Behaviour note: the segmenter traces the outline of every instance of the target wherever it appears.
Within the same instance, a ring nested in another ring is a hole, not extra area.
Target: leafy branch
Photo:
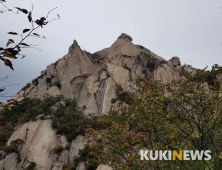
[[[0,47],[0,60],[2,60],[6,66],[10,67],[13,71],[14,70],[12,62],[7,58],[13,59],[17,59],[18,57],[16,56],[21,55],[23,59],[25,56],[21,54],[20,55],[21,50],[25,48],[29,48],[36,49],[42,51],[42,50],[38,48],[31,44],[27,44],[23,42],[29,37],[33,37],[43,39],[47,39],[43,36],[41,36],[33,31],[37,30],[39,27],[44,28],[42,27],[55,20],[61,19],[59,18],[61,17],[57,14],[58,17],[54,18],[55,19],[48,20],[48,18],[51,12],[58,8],[56,7],[54,8],[47,13],[46,17],[42,17],[39,19],[34,20],[33,17],[33,13],[34,7],[32,2],[32,9],[29,13],[28,10],[22,8],[16,7],[15,8],[23,13],[28,15],[27,17],[29,22],[31,23],[32,28],[27,28],[23,29],[23,33],[21,34],[16,33],[18,32],[8,32],[8,34],[13,35],[21,35],[21,39],[19,43],[16,44],[14,40],[10,38],[6,44],[6,48]],[[0,0],[0,2],[5,8],[14,13],[13,11],[6,6],[3,2],[5,2],[4,0]],[[15,46],[10,48],[8,47],[12,44],[15,44]],[[22,36],[25,34],[26,34],[24,37]],[[18,13],[19,12],[15,13],[18,14]]]

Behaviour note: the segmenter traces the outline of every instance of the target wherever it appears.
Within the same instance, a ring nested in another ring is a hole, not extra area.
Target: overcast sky
[[[58,0],[7,0],[5,4],[9,7],[16,7],[25,8],[31,11],[31,2],[34,2],[34,12],[33,17],[36,19],[46,15],[48,11],[55,7],[59,8],[50,14],[50,19],[56,17],[57,13],[61,16],[61,20],[54,21],[42,29],[41,28],[35,32],[43,35],[47,38],[46,40],[36,39],[31,37],[25,42],[28,44],[37,44],[44,52],[32,49],[28,49],[23,52],[26,56],[24,59],[18,59],[13,61],[15,72],[0,62],[0,77],[13,76],[7,80],[1,82],[1,86],[18,83],[18,85],[7,88],[7,95],[13,95],[21,89],[25,85],[40,74],[40,71],[45,70],[46,66],[54,62],[65,55],[75,38],[82,48],[92,53],[110,46],[122,32],[129,34],[133,39],[133,43],[142,45],[164,58],[168,60],[173,56],[178,56],[181,60],[182,64],[186,63],[198,68],[210,67],[214,64],[222,65],[222,15],[221,0],[68,0],[64,1]],[[26,15],[22,13],[18,15],[9,12],[0,14],[0,47],[4,47],[8,39],[13,38],[18,42],[20,37],[6,34],[10,31],[21,33],[24,28],[31,28]],[[5,9],[0,3],[0,10]],[[7,98],[0,98],[1,102]]]

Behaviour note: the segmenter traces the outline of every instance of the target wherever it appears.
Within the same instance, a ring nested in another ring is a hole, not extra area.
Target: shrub
[[[31,83],[27,83],[26,86],[25,86],[21,89],[24,91],[27,89],[31,86]]]
[[[180,67],[188,68],[195,71],[198,71],[201,70],[194,67],[192,65],[186,64],[184,64]]]
[[[59,154],[65,149],[61,146],[57,146],[53,148],[50,152],[51,153],[55,154]]]
[[[13,153],[13,152],[18,153],[18,146],[23,144],[25,142],[21,139],[15,139],[17,140],[13,140],[10,144],[9,146],[6,146],[2,148],[3,150],[6,154]]]
[[[12,140],[14,141],[10,142],[10,146],[11,146],[17,151],[19,145],[23,145],[24,144],[24,140],[20,139],[15,139],[17,140]]]
[[[1,149],[7,154],[14,153],[12,152],[17,152],[17,150],[12,146],[6,146]]]
[[[49,84],[51,83],[51,79],[53,79],[48,77],[46,79],[46,83]]]
[[[88,145],[90,144],[86,144],[84,148],[80,150],[79,151],[79,155],[78,157],[74,157],[73,161],[73,165],[72,166],[76,169],[78,165],[82,162],[85,162],[85,167],[86,165],[87,170],[94,170],[99,166],[100,162],[99,162],[94,158],[96,158],[95,154],[96,156],[96,149],[94,148],[92,148]]]
[[[36,78],[32,80],[32,85],[33,83],[36,87],[37,86],[39,82],[38,81],[39,77]]]
[[[38,99],[24,99],[21,104],[13,106],[9,112],[9,110],[5,108],[1,110],[0,111],[0,122],[4,122],[0,124],[0,149],[4,147],[5,146],[8,139],[13,132],[15,126],[16,126],[21,123],[27,122],[31,120],[35,121],[36,116],[40,115],[41,114],[46,115],[50,114],[50,107],[55,105],[58,102],[64,98],[60,96],[55,97],[45,96],[46,97],[42,100]],[[17,140],[11,143],[17,145],[17,143],[22,141]]]
[[[46,75],[46,70],[44,70],[40,72],[40,76],[42,77],[42,76]]]
[[[115,98],[111,99],[111,103],[113,104],[117,102],[117,99],[113,99]]]

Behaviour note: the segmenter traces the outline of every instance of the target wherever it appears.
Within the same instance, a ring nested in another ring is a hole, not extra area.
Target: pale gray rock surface
[[[107,114],[112,108],[111,100],[117,97],[117,89],[121,87],[125,91],[134,92],[136,88],[133,82],[136,77],[152,77],[156,80],[160,80],[164,84],[179,78],[181,74],[186,72],[191,73],[190,69],[181,67],[181,63],[179,57],[174,57],[168,61],[159,56],[142,46],[133,44],[133,38],[123,32],[118,38],[110,47],[92,54],[82,50],[76,41],[71,45],[67,54],[56,62],[47,66],[45,74],[37,78],[37,81],[24,90],[19,91],[13,98],[20,101],[25,98],[41,98],[47,94],[53,96],[62,95],[66,98],[76,99],[78,109],[84,111],[85,114],[93,113],[97,115]],[[61,170],[66,165],[72,163],[73,157],[78,155],[78,150],[84,147],[85,142],[82,136],[78,136],[74,141],[70,142],[63,136],[58,136],[51,126],[51,118],[45,120],[39,120],[32,122],[26,123],[17,127],[8,142],[8,145],[12,140],[19,139],[23,139],[26,143],[19,149],[20,161],[18,161],[18,155],[14,153],[7,155],[4,160],[0,160],[0,169],[9,170],[20,170],[28,165],[28,162],[37,162],[37,170]],[[51,154],[50,150],[57,146],[62,146],[65,148],[59,155]],[[105,165],[100,165],[96,170],[111,170],[111,168]],[[79,170],[86,170],[83,162],[76,168]],[[218,79],[222,79],[220,76]]]
[[[111,103],[111,99],[116,98],[117,87],[122,87],[123,90],[132,92],[135,90],[135,86],[133,82],[138,76],[145,77],[154,77],[155,80],[160,80],[165,83],[179,78],[181,72],[185,70],[181,68],[179,57],[173,57],[169,62],[142,46],[133,44],[132,39],[133,38],[123,32],[118,38],[110,47],[97,52],[93,54],[91,54],[82,50],[75,40],[69,49],[69,53],[56,62],[49,65],[46,69],[46,74],[38,78],[37,85],[33,84],[24,91],[21,91],[14,97],[18,99],[39,97],[40,98],[47,94],[54,96],[58,95],[62,95],[67,98],[75,99],[77,103],[78,108],[86,114],[93,113],[97,115],[107,114],[110,110],[112,106]]]
[[[6,159],[0,160],[0,170],[16,170],[18,162],[17,163],[18,155],[16,153],[12,153],[8,155],[4,158]]]
[[[97,169],[95,170],[112,170],[112,168],[106,165],[99,165]]]
[[[24,91],[23,90],[19,91],[15,96],[14,95],[12,99],[19,101],[23,100],[24,98]]]
[[[65,137],[65,136],[56,135],[56,131],[52,129],[51,124],[51,120],[39,120],[26,123],[17,128],[8,141],[8,146],[12,140],[21,139],[26,143],[19,149],[19,155],[14,153],[7,155],[4,159],[0,161],[0,170],[23,170],[28,164],[28,162],[34,162],[37,164],[36,169],[39,170],[62,170],[64,165],[68,165],[73,162],[73,157],[78,155],[78,150],[83,148],[85,143],[83,136],[78,136],[76,139],[69,143]],[[62,153],[58,155],[49,152],[56,146],[63,146],[64,149]]]
[[[84,162],[80,163],[79,166],[75,169],[78,170],[87,170],[85,166]]]

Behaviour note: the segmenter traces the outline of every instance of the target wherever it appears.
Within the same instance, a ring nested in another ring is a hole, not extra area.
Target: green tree
[[[216,78],[216,74],[221,74],[221,67],[215,65],[211,71],[206,71],[200,70],[194,75],[187,75],[187,77],[164,85],[157,81],[150,79],[143,80],[141,77],[135,81],[138,89],[135,94],[128,94],[128,100],[132,101],[127,105],[123,102],[117,102],[116,109],[107,115],[100,117],[99,122],[104,124],[105,129],[96,130],[89,128],[87,132],[88,138],[93,140],[89,147],[89,153],[97,157],[92,159],[100,163],[107,164],[115,169],[134,170],[141,170],[153,168],[158,170],[181,169],[189,169],[193,170],[200,169],[222,169],[222,125],[222,103],[221,88],[214,88],[221,84]],[[209,161],[201,160],[203,161],[162,161],[158,160],[154,161],[140,161],[139,151],[143,148],[154,150],[211,150],[212,159]],[[211,84],[208,87],[203,83],[210,79]]]
[[[24,141],[21,139],[15,139],[17,140],[13,140],[10,144],[10,146],[11,146],[17,151],[19,146],[24,144]]]

